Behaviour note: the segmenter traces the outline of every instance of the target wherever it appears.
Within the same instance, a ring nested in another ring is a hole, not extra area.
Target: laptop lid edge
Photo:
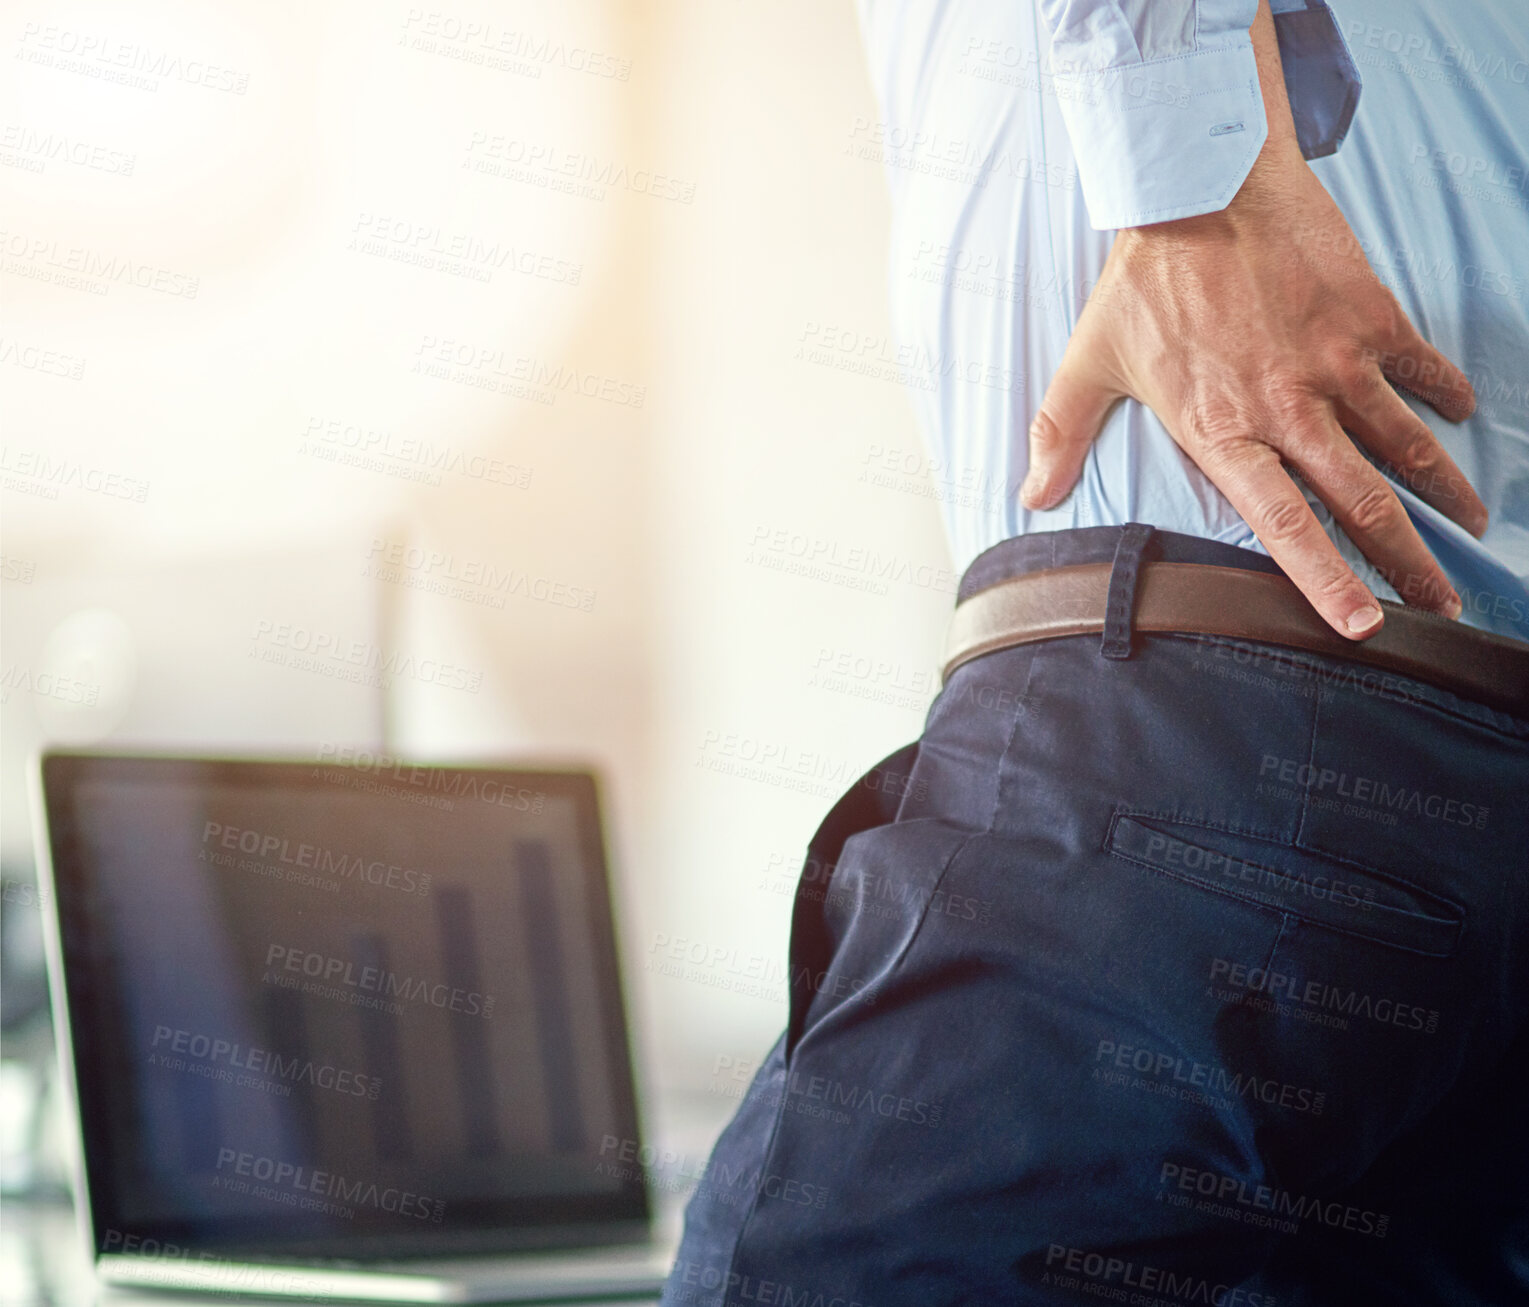
[[[52,852],[52,836],[45,771],[54,752],[44,749],[33,752],[28,769],[29,802],[32,814],[35,868],[43,917],[44,949],[58,1073],[69,1120],[67,1135],[70,1142],[69,1177],[74,1203],[76,1225],[91,1265],[98,1264],[98,1246],[86,1158],[83,1113],[78,1088],[63,955],[62,914]]]

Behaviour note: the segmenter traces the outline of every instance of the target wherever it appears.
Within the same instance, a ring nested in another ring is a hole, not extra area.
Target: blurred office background
[[[873,141],[877,119],[850,0],[442,0],[443,9],[385,0],[91,3],[18,1],[0,26],[8,76],[0,84],[0,419],[3,423],[3,830],[6,1062],[0,1109],[8,1190],[28,1183],[29,1093],[49,1039],[34,982],[38,911],[26,800],[28,757],[43,744],[317,756],[355,749],[415,760],[593,763],[604,781],[626,970],[649,1116],[722,1121],[783,1022],[790,894],[807,840],[834,798],[875,761],[919,732],[954,591],[932,478],[886,334],[888,265],[886,183]]]

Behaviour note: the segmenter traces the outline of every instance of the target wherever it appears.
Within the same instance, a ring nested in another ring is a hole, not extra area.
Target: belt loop
[[[1130,659],[1132,652],[1131,633],[1137,581],[1143,554],[1156,529],[1151,525],[1130,521],[1122,527],[1113,561],[1108,587],[1105,622],[1100,649],[1101,656],[1117,660]]]

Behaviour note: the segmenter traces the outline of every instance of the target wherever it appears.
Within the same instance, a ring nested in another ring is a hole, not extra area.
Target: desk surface
[[[97,1284],[84,1251],[70,1206],[63,1203],[35,1203],[9,1199],[0,1220],[0,1307],[199,1307],[200,1303],[230,1307],[230,1295],[163,1294],[137,1291],[116,1291]],[[557,1307],[612,1307],[612,1299],[594,1300],[560,1300]],[[621,1307],[651,1307],[659,1301],[655,1298],[621,1298]],[[278,1299],[246,1299],[249,1304],[276,1304]]]
[[[231,1296],[165,1295],[111,1290],[97,1285],[76,1225],[72,1208],[66,1202],[32,1202],[7,1198],[0,1209],[0,1307],[196,1307],[204,1303],[230,1307]],[[652,1134],[681,1158],[703,1159],[736,1102],[703,1095],[668,1101]],[[693,1165],[684,1186],[658,1175],[654,1190],[660,1228],[676,1233],[694,1173]],[[648,1307],[658,1299],[621,1299],[622,1307]],[[596,1307],[593,1300],[587,1303],[562,1300],[557,1307]],[[247,1304],[276,1303],[275,1299],[244,1299]],[[611,1307],[611,1300],[604,1299],[601,1307]]]

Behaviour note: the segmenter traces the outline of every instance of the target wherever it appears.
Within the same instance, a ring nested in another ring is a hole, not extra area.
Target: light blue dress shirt
[[[958,571],[984,548],[1017,533],[1138,521],[1266,552],[1241,518],[1142,404],[1122,401],[1091,450],[1078,487],[1055,509],[1032,513],[1017,502],[1028,462],[1027,431],[1118,228],[1219,210],[1237,192],[1268,132],[1248,33],[1255,0],[859,0],[864,41],[882,114],[883,162],[894,205],[889,272],[893,321]],[[1465,603],[1464,621],[1529,640],[1529,30],[1519,0],[1481,0],[1465,5],[1403,0],[1274,0],[1286,77],[1303,153],[1350,223],[1372,265],[1423,334],[1468,373],[1479,396],[1475,416],[1456,426],[1411,400],[1488,505],[1492,523],[1479,542],[1398,483],[1396,491]],[[1341,552],[1381,597],[1396,597],[1308,490],[1307,499]],[[964,170],[929,166],[930,141],[946,156],[980,161]]]
[[[1113,229],[1181,218],[1224,208],[1241,185],[1266,139],[1267,125],[1249,31],[1257,0],[1038,0],[1052,34],[1049,67],[1058,87],[1058,102],[1071,141],[1083,143],[1074,152],[1092,226]]]

